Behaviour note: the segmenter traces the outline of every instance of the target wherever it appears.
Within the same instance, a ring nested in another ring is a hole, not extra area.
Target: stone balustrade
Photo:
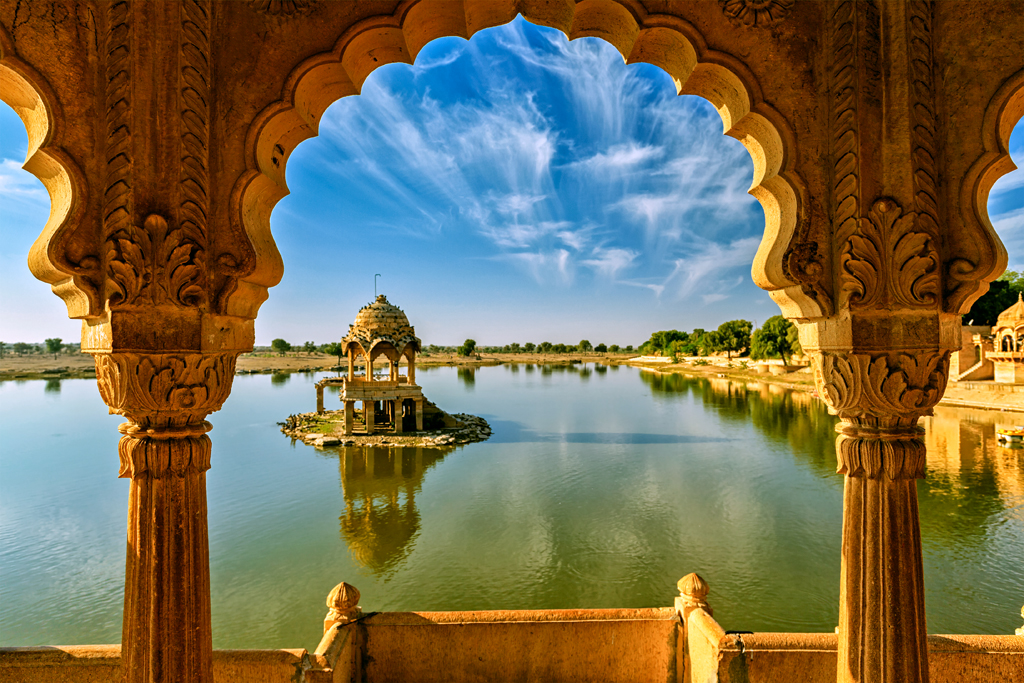
[[[212,676],[216,683],[311,683],[492,680],[580,681],[675,681],[679,683],[763,683],[798,680],[802,683],[834,683],[839,639],[835,633],[728,633],[715,620],[707,600],[709,585],[695,573],[682,578],[675,608],[364,613],[359,606],[359,591],[343,582],[329,593],[322,640],[312,654],[304,649],[213,651]],[[1019,683],[1024,680],[1024,627],[1014,635],[931,635],[927,639],[931,683]],[[0,683],[118,683],[123,677],[120,645],[87,646],[0,648]]]

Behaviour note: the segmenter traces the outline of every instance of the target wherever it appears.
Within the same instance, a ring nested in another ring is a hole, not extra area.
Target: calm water
[[[213,465],[208,478],[215,647],[313,647],[319,639],[327,592],[341,579],[358,587],[366,611],[670,606],[679,576],[698,570],[711,584],[710,601],[725,629],[831,632],[837,622],[842,478],[834,473],[834,421],[814,399],[768,386],[643,373],[630,368],[519,366],[419,369],[418,376],[427,396],[449,411],[484,415],[495,430],[490,441],[453,450],[352,448],[319,451],[284,437],[274,423],[288,414],[315,408],[314,374],[239,376],[226,408],[213,416]],[[117,416],[108,416],[92,380],[0,382],[0,644],[11,645],[119,642],[128,483],[117,478]],[[929,478],[919,483],[930,632],[1013,634],[1024,593],[1024,451],[999,448],[994,426],[1024,421],[1024,417],[938,408],[928,427]]]

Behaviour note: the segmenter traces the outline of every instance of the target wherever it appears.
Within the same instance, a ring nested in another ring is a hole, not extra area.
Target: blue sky
[[[371,74],[360,96],[337,101],[324,115],[319,136],[300,145],[287,165],[290,194],[277,205],[270,224],[285,262],[285,279],[273,289],[256,322],[258,345],[280,336],[294,343],[340,339],[359,308],[373,298],[375,272],[380,291],[405,310],[425,343],[455,344],[470,336],[483,344],[537,341],[639,344],[657,329],[713,328],[734,317],[761,322],[779,309],[750,279],[750,266],[763,229],[763,211],[748,191],[753,165],[741,144],[723,135],[720,117],[704,99],[676,96],[670,78],[655,66],[626,64],[610,45],[595,38],[567,42],[563,34],[519,20],[478,34],[471,40],[442,39],[425,46],[414,65],[388,65]],[[68,320],[62,303],[28,273],[24,258],[45,221],[49,203],[41,184],[19,169],[25,153],[24,127],[5,105],[0,113],[0,296],[4,302],[0,339],[34,341],[53,336],[78,341],[79,324]],[[992,221],[1010,252],[1010,268],[1024,269],[1024,172],[1014,172],[998,181],[989,202]],[[1024,164],[1024,125],[1018,124],[1011,141],[1011,155]]]

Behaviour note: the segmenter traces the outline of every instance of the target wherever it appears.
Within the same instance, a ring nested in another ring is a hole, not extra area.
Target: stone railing
[[[303,649],[214,651],[212,671],[214,683],[336,683],[362,681],[417,681],[421,683],[473,680],[572,681],[674,681],[678,683],[767,683],[771,682],[832,683],[836,680],[837,634],[793,633],[728,633],[717,623],[707,602],[708,586],[697,574],[682,578],[675,608],[455,612],[402,612],[362,613],[357,589],[340,583],[329,596],[322,641],[312,653]],[[1024,679],[1024,626],[1013,636],[928,636],[930,680],[934,683],[1021,683]],[[91,646],[0,648],[0,683],[117,683],[123,678],[120,645]]]

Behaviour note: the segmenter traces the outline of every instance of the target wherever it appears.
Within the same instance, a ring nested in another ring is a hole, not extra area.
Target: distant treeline
[[[50,354],[55,356],[59,353],[73,354],[81,352],[81,343],[65,343],[59,338],[51,338],[42,343],[19,342],[11,343],[0,341],[0,358],[10,353],[18,356]]]
[[[705,356],[724,352],[730,360],[733,354],[748,355],[753,360],[780,358],[787,363],[790,356],[802,354],[796,326],[780,315],[769,318],[762,327],[755,331],[750,321],[740,319],[725,322],[716,330],[705,330],[699,327],[691,332],[672,330],[655,332],[638,350],[644,355],[657,355],[677,359],[686,356]]]
[[[576,353],[633,353],[635,348],[631,345],[623,347],[601,343],[594,345],[588,340],[581,340],[578,344],[568,345],[560,343],[556,344],[546,341],[538,344],[530,342],[523,344],[513,343],[502,346],[478,346],[474,340],[468,339],[460,346],[427,345],[421,350],[425,354],[457,354],[465,356],[482,353],[503,353],[508,354],[531,353],[559,354]],[[254,353],[264,353],[275,352],[281,354],[289,352],[303,352],[311,354],[316,352],[339,356],[339,360],[344,355],[340,342],[335,342],[318,345],[314,342],[308,341],[300,345],[294,345],[283,339],[274,339],[270,346],[254,346]]]

